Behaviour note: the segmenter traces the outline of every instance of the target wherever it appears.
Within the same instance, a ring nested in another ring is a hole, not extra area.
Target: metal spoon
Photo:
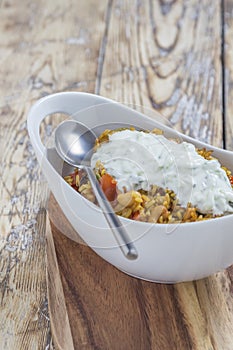
[[[58,153],[67,163],[75,167],[81,168],[85,170],[88,176],[97,200],[120,248],[124,254],[128,259],[133,260],[138,257],[138,253],[127,232],[121,223],[118,217],[113,210],[113,209],[102,190],[90,165],[90,160],[93,153],[93,148],[95,143],[96,137],[92,131],[85,126],[73,120],[66,120],[57,127],[55,131],[55,146]]]

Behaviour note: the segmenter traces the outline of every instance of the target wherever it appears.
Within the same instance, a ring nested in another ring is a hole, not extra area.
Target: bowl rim
[[[39,135],[37,131],[37,125],[33,125],[33,116],[38,107],[42,107],[43,103],[53,99],[54,98],[62,98],[68,96],[81,96],[95,99],[103,102],[103,104],[110,103],[115,105],[119,105],[125,109],[132,110],[137,113],[140,114],[147,120],[153,121],[153,119],[146,115],[141,112],[132,109],[125,103],[121,103],[112,99],[103,96],[90,93],[73,91],[67,91],[63,92],[59,92],[47,95],[38,100],[31,108],[28,115],[27,124],[30,138],[32,142],[34,147],[36,147],[36,152],[39,157],[39,162],[46,160],[47,165],[52,168],[56,175],[64,181],[64,182],[70,189],[75,191],[83,200],[88,201],[88,204],[92,206],[101,212],[101,210],[98,206],[93,203],[89,201],[84,197],[77,191],[72,188],[56,170],[47,157],[47,150],[42,144],[38,137]],[[142,226],[152,226],[167,227],[171,228],[180,225],[183,227],[190,227],[191,224],[197,226],[201,224],[202,226],[218,221],[229,220],[233,218],[233,213],[229,213],[229,214],[218,217],[197,221],[191,222],[165,223],[153,223],[143,222],[126,218],[119,216],[120,219],[124,222],[133,222],[138,224]],[[159,122],[156,123],[161,124],[165,130],[168,129],[174,132],[179,136],[184,137],[188,142],[193,143],[199,143],[204,146],[209,147],[215,151],[231,155],[232,157],[233,152],[228,150],[223,149],[201,141],[197,140],[190,136],[186,135],[179,131],[165,125]],[[160,112],[155,110],[155,113],[161,116],[163,116]],[[68,117],[75,119],[72,114]],[[36,137],[32,140],[32,136]],[[57,112],[53,112],[49,114],[56,113]],[[94,106],[93,104],[90,108]]]

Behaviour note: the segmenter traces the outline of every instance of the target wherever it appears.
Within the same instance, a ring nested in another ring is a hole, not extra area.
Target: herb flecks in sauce
[[[119,189],[135,190],[142,189],[148,191],[152,185],[160,186],[171,190],[175,192],[181,204],[185,206],[190,203],[197,208],[202,213],[212,212],[215,215],[220,215],[227,212],[232,212],[233,192],[230,181],[218,160],[214,159],[206,159],[199,155],[192,144],[185,142],[178,143],[163,136],[152,133],[146,133],[142,131],[130,130],[122,130],[108,135],[108,142],[101,143],[92,157],[92,167],[94,168],[98,160],[104,165],[107,172],[115,178]]]

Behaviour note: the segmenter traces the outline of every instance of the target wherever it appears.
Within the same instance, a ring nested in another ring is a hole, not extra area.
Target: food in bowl
[[[233,177],[230,170],[221,165],[217,159],[212,156],[211,150],[197,149],[190,143],[166,138],[159,128],[149,132],[135,130],[133,127],[124,129],[106,130],[97,139],[96,146],[91,163],[102,188],[117,214],[127,218],[144,222],[161,223],[191,222],[209,219],[233,213]],[[66,176],[65,180],[76,190],[88,199],[95,203],[95,197],[85,172],[80,169],[76,169],[73,174]]]
[[[153,110],[153,118],[149,118],[145,115],[113,101],[97,95],[78,92],[65,92],[47,96],[37,102],[30,111],[28,118],[28,128],[30,139],[43,172],[48,182],[49,186],[65,216],[76,231],[71,239],[80,243],[80,237],[96,253],[106,261],[122,271],[139,278],[157,282],[168,283],[195,280],[208,276],[229,266],[233,263],[233,237],[232,233],[233,215],[223,215],[215,219],[198,221],[193,223],[171,224],[157,224],[126,219],[120,216],[120,221],[125,226],[129,236],[133,239],[139,255],[139,259],[130,261],[124,257],[111,232],[103,212],[88,200],[83,200],[81,195],[61,179],[61,173],[67,175],[70,167],[64,166],[54,149],[45,149],[40,138],[40,130],[41,122],[49,115],[56,113],[65,113],[87,126],[99,136],[106,128],[115,129],[120,126],[134,125],[138,129],[149,129],[158,128],[164,131],[164,135],[169,138],[175,138],[179,137],[201,149],[213,149],[212,155],[233,172],[233,152],[216,148],[182,134],[167,126],[169,124]],[[62,234],[67,235],[67,231],[63,230]],[[163,123],[156,121],[161,119]]]

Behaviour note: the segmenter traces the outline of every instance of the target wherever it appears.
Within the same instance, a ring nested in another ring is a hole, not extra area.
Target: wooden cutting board
[[[57,349],[68,350],[76,349],[125,350],[148,350],[152,349],[165,350],[187,350],[191,349],[210,350],[233,350],[233,268],[199,281],[172,285],[159,284],[147,282],[128,276],[115,268],[95,254],[92,250],[81,242],[77,243],[66,237],[61,232],[65,231],[70,238],[76,234],[63,215],[56,201],[51,196],[48,209],[50,220],[47,231],[48,284],[49,305],[53,338]]]

